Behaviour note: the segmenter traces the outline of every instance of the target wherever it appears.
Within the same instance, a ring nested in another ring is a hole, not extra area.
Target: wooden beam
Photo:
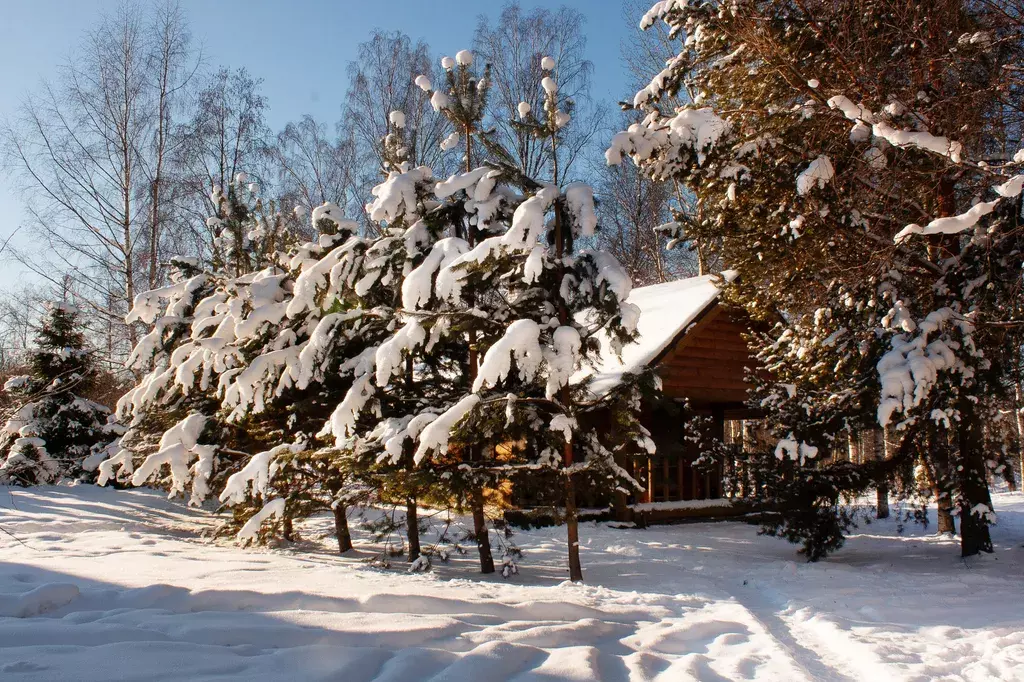
[[[746,388],[740,389],[716,389],[690,386],[684,387],[665,385],[662,391],[666,397],[677,399],[688,399],[700,403],[742,403],[749,397]]]

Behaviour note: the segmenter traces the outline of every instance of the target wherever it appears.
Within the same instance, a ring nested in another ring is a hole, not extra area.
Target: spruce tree
[[[998,9],[954,0],[812,3],[768,0],[761,2],[660,2],[642,19],[642,28],[662,19],[683,43],[680,53],[631,102],[646,118],[615,136],[606,158],[616,164],[626,155],[654,178],[675,180],[694,195],[700,216],[672,237],[719,244],[724,263],[741,274],[727,295],[770,329],[753,340],[767,374],[758,373],[754,404],[770,408],[769,423],[780,441],[776,452],[764,452],[764,468],[774,470],[773,502],[794,512],[767,529],[804,543],[810,559],[839,547],[850,520],[841,509],[842,499],[871,487],[908,480],[915,461],[923,458],[940,500],[955,501],[962,521],[962,552],[967,555],[991,548],[987,526],[992,517],[979,429],[984,404],[1004,391],[1009,348],[1016,348],[1020,297],[1009,283],[1019,279],[1019,165],[1024,159],[1004,144],[1020,134],[1000,127],[1005,93],[1017,88],[1003,65],[1019,62],[1022,37]],[[889,461],[823,464],[821,456],[843,448],[851,432],[888,427],[895,438]],[[689,101],[671,111],[659,111],[660,101],[684,93]],[[928,448],[940,441],[953,447]]]
[[[453,492],[473,497],[487,484],[521,473],[535,485],[544,480],[543,472],[558,472],[564,488],[571,580],[581,580],[574,482],[587,474],[614,481],[629,479],[614,462],[613,454],[598,432],[583,431],[578,424],[583,408],[577,399],[586,389],[569,381],[586,360],[597,354],[599,333],[611,338],[613,346],[631,340],[636,310],[624,302],[630,287],[629,278],[611,256],[603,252],[574,248],[578,240],[592,235],[597,226],[591,189],[575,182],[561,187],[556,163],[549,182],[523,176],[506,152],[475,124],[464,127],[486,152],[484,164],[438,184],[435,193],[447,203],[422,218],[424,225],[462,225],[462,234],[437,241],[422,263],[405,280],[406,323],[375,355],[375,391],[396,384],[391,377],[436,374],[438,387],[447,379],[451,390],[420,393],[428,404],[402,417],[402,428],[387,430],[391,438],[381,445],[391,452],[409,453],[417,468],[442,472],[440,477]],[[543,59],[546,108],[536,117],[523,107],[524,126],[556,152],[559,133],[570,121],[564,102],[559,100],[550,58]],[[479,90],[487,87],[486,68],[480,78],[471,77],[472,54],[463,51],[448,64],[450,89],[457,96],[466,83]],[[435,91],[431,98],[443,108],[451,106],[449,96]],[[455,111],[449,115],[453,122],[474,120]],[[454,97],[463,107],[475,100],[469,97]],[[484,546],[477,534],[485,571]],[[471,356],[457,346],[469,343]]]
[[[86,474],[91,467],[87,459],[114,438],[116,428],[107,424],[110,410],[77,394],[87,392],[95,378],[95,369],[91,350],[87,345],[79,320],[79,310],[67,303],[54,303],[49,306],[40,326],[29,359],[30,374],[11,378],[3,389],[18,401],[16,409],[7,421],[0,436],[0,482],[18,485],[53,483],[64,477],[76,478]]]
[[[415,81],[430,97],[432,103],[452,125],[454,132],[442,144],[447,148],[462,144],[464,171],[437,185],[436,195],[444,204],[431,214],[431,223],[453,240],[444,243],[419,272],[427,277],[471,249],[481,240],[493,234],[492,227],[510,219],[509,203],[499,194],[484,197],[484,188],[495,180],[498,173],[489,167],[473,165],[486,154],[479,144],[474,149],[474,141],[484,131],[483,120],[492,83],[488,64],[479,73],[473,68],[474,57],[470,51],[460,51],[454,60],[445,57],[441,63],[445,71],[446,88],[434,91],[425,75]],[[489,459],[485,448],[472,444],[458,455],[458,469],[448,472],[447,481],[457,501],[469,509],[473,523],[473,539],[477,546],[482,574],[493,573],[495,568],[485,510],[485,488],[497,482],[487,474]],[[464,343],[446,343],[434,352],[435,356],[446,356],[461,367],[452,384],[457,387],[454,395],[464,394],[476,379],[480,361],[480,333],[468,318],[453,320],[443,315],[453,309],[450,303],[431,295],[429,279],[424,282],[410,281],[408,300],[403,302],[407,310],[441,314],[440,325],[464,330]],[[465,304],[471,309],[476,307],[475,298],[471,293]],[[477,184],[483,178],[485,185]]]
[[[325,428],[339,450],[348,453],[365,476],[356,486],[368,484],[379,493],[378,500],[405,506],[406,556],[416,570],[428,568],[430,559],[422,553],[418,507],[422,499],[445,505],[444,494],[435,494],[438,482],[433,469],[417,467],[413,460],[409,431],[416,428],[413,416],[447,391],[451,367],[438,367],[413,352],[427,341],[428,331],[403,308],[425,259],[429,259],[436,244],[443,248],[444,222],[426,218],[428,212],[437,210],[432,169],[412,166],[408,160],[404,114],[392,111],[390,131],[382,142],[386,179],[373,190],[374,200],[367,205],[368,217],[379,225],[380,236],[368,247],[355,293],[361,306],[373,311],[377,323],[362,329],[359,336],[366,349],[346,369],[351,385],[346,395],[336,398],[336,406]],[[437,339],[431,336],[430,349]]]
[[[234,178],[227,194],[215,187],[211,195],[219,214],[206,222],[216,235],[212,264],[207,269],[191,258],[171,258],[170,284],[139,295],[126,322],[153,325],[133,349],[127,365],[142,377],[118,402],[117,417],[126,430],[109,458],[99,465],[101,485],[115,478],[140,485],[153,480],[166,487],[172,495],[184,493],[187,485],[191,487],[190,503],[199,504],[222,485],[240,458],[234,454],[261,444],[244,429],[231,423],[223,402],[227,396],[227,381],[239,373],[239,367],[253,352],[280,308],[283,252],[278,249],[294,241],[281,214],[265,212],[256,190],[243,172]]]

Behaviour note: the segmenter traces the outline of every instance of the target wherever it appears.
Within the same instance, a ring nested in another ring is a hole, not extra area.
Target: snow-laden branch
[[[243,503],[250,493],[263,499],[267,498],[269,481],[273,475],[273,465],[276,458],[282,454],[298,452],[301,448],[300,444],[280,444],[269,450],[258,453],[252,456],[243,468],[230,476],[227,480],[224,489],[218,498],[220,502],[231,505]]]
[[[256,537],[264,521],[273,518],[280,519],[284,517],[285,507],[285,500],[281,497],[268,502],[242,526],[237,535],[239,540],[250,540]]]
[[[194,412],[175,424],[162,435],[157,453],[150,454],[132,474],[131,483],[135,486],[141,486],[160,473],[164,466],[168,468],[171,476],[170,497],[183,492],[187,483],[191,480],[193,487],[190,504],[199,504],[209,492],[209,478],[212,473],[213,457],[216,449],[212,446],[199,444],[198,439],[206,425],[207,417],[200,413]],[[118,455],[100,464],[100,485],[105,484],[113,474],[113,465],[120,464],[125,474],[125,460],[132,455],[123,450]],[[189,466],[195,458],[199,460],[195,466]]]
[[[946,137],[934,135],[926,131],[913,131],[894,128],[891,124],[878,118],[872,111],[862,104],[856,104],[844,95],[835,95],[826,102],[831,109],[838,110],[848,119],[855,123],[855,132],[851,131],[851,136],[860,136],[862,131],[866,132],[863,126],[870,126],[871,135],[884,139],[894,146],[902,148],[916,148],[949,158],[954,164],[962,161],[963,146],[960,142],[952,141]]]
[[[839,110],[848,119],[856,123],[851,133],[851,139],[861,139],[869,126],[871,135],[884,139],[894,146],[902,148],[912,147],[946,157],[954,164],[962,163],[963,145],[942,136],[937,136],[925,131],[914,131],[897,129],[879,117],[862,104],[856,104],[845,95],[836,95],[828,100],[828,104],[832,109]],[[1018,197],[1024,188],[1024,175],[1019,174],[992,188],[1000,198],[975,203],[969,210],[959,215],[936,218],[926,225],[909,224],[895,236],[895,243],[901,243],[913,235],[958,234],[974,228],[984,216],[991,214],[1004,199]],[[1015,163],[1021,163],[1024,159],[1015,158]]]
[[[442,454],[446,453],[451,432],[458,423],[477,406],[480,401],[480,396],[475,393],[466,396],[443,413],[430,421],[421,432],[419,445],[414,455],[414,460],[418,465],[426,455],[432,451]]]
[[[894,238],[895,243],[901,243],[916,234],[924,235],[937,234],[957,234],[974,228],[983,217],[992,213],[1004,199],[1014,199],[1019,196],[1024,188],[1024,174],[1018,174],[1001,184],[992,188],[1000,197],[989,201],[980,201],[973,205],[967,212],[954,216],[943,217],[932,220],[929,224],[923,227],[917,224],[911,224],[902,229]]]
[[[682,107],[669,119],[660,119],[656,111],[649,115],[641,122],[632,124],[627,130],[614,135],[610,145],[604,154],[608,165],[618,165],[626,155],[640,162],[649,159],[656,150],[663,150],[670,159],[678,156],[678,151],[684,149],[696,154],[698,165],[702,165],[707,155],[731,130],[731,125],[710,107],[695,109]]]
[[[892,338],[890,350],[882,356],[877,365],[877,370],[881,386],[881,392],[877,415],[879,424],[883,427],[887,426],[896,412],[907,412],[923,403],[943,371],[961,372],[967,375],[970,371],[956,355],[955,351],[961,349],[961,344],[944,335],[934,336],[948,325],[958,325],[962,333],[968,337],[973,331],[973,326],[965,320],[959,319],[951,308],[942,308],[928,314],[924,320],[917,324],[903,322],[902,327],[917,334],[903,333]]]

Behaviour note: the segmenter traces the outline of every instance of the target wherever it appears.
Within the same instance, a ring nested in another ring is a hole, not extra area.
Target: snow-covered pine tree
[[[219,500],[232,508],[235,522],[227,527],[244,540],[269,537],[279,530],[286,540],[293,540],[293,521],[327,510],[334,513],[340,552],[352,548],[347,521],[347,504],[354,500],[344,497],[342,488],[353,474],[343,453],[320,449],[316,435],[338,400],[351,383],[339,369],[364,348],[361,338],[367,318],[353,293],[369,241],[356,236],[357,224],[341,217],[341,208],[329,203],[314,208],[311,218],[319,238],[293,249],[275,265],[258,272],[248,284],[244,309],[252,311],[232,330],[221,327],[218,333],[233,339],[237,366],[222,375],[218,385],[221,413],[228,429],[246,437],[234,441],[237,459],[222,489],[216,491]],[[278,522],[263,528],[263,521],[272,517]]]
[[[615,480],[628,479],[597,432],[582,432],[576,420],[582,408],[573,393],[569,378],[598,350],[597,334],[604,333],[617,345],[632,339],[636,310],[624,302],[630,290],[629,278],[611,255],[598,251],[573,249],[578,240],[592,235],[597,226],[591,189],[577,182],[561,187],[556,163],[549,183],[522,176],[508,155],[485,132],[471,129],[469,134],[487,150],[486,164],[438,184],[436,193],[466,214],[471,229],[478,229],[475,246],[456,236],[438,242],[421,265],[406,278],[408,323],[377,357],[377,386],[385,385],[401,364],[398,349],[411,358],[422,347],[425,354],[445,339],[469,339],[481,362],[475,373],[465,366],[451,383],[455,391],[438,395],[425,410],[405,415],[403,429],[393,431],[392,450],[412,448],[412,461],[420,467],[447,470],[449,483],[473,492],[498,477],[525,472],[559,471],[564,482],[571,579],[582,580],[573,482],[591,472]],[[551,57],[543,57],[545,110],[538,118],[522,107],[523,125],[556,151],[559,133],[570,121],[565,102],[559,101]],[[455,79],[466,77],[473,55],[462,51],[445,68],[461,68]],[[420,370],[414,361],[406,371]]]
[[[292,521],[325,510],[334,511],[341,552],[350,548],[343,487],[350,473],[344,456],[316,448],[316,434],[352,381],[340,369],[363,349],[361,337],[382,314],[362,309],[355,293],[364,275],[363,258],[373,241],[356,237],[357,223],[343,219],[339,207],[329,203],[313,208],[311,222],[319,237],[283,253],[277,248],[295,241],[285,216],[272,212],[263,215],[258,198],[254,205],[220,210],[225,217],[210,222],[225,240],[242,235],[244,248],[225,248],[230,257],[217,272],[182,275],[171,286],[142,296],[133,315],[155,327],[136,351],[137,361],[153,368],[123,400],[119,411],[133,422],[120,453],[103,464],[104,481],[119,473],[138,485],[161,473],[164,464],[169,464],[171,493],[181,492],[190,480],[194,505],[212,496],[233,507],[235,523],[228,525],[247,540],[279,530],[290,540]],[[269,517],[279,522],[260,530]],[[200,433],[209,444],[199,444]]]
[[[662,19],[675,37],[685,38],[680,52],[633,100],[647,117],[614,137],[606,159],[615,164],[628,155],[654,178],[677,180],[695,196],[702,216],[688,227],[707,244],[719,240],[725,264],[741,271],[729,297],[775,329],[755,339],[770,378],[759,377],[758,402],[774,407],[770,420],[780,442],[776,452],[765,454],[807,474],[780,478],[802,484],[776,487],[784,507],[800,511],[770,529],[804,543],[811,559],[839,546],[847,521],[839,509],[840,498],[905,472],[922,457],[943,495],[954,496],[961,517],[963,554],[990,549],[987,528],[991,510],[978,431],[979,404],[1004,391],[1008,348],[1018,348],[1020,296],[1008,283],[1019,280],[1019,162],[1008,145],[1020,132],[1003,128],[1004,93],[1019,89],[1003,65],[1019,62],[1022,38],[996,3],[981,6],[956,0],[855,2],[663,2],[655,4],[640,23],[645,28]],[[888,462],[822,464],[810,455],[834,449],[853,430],[891,426],[896,441]],[[666,114],[657,110],[662,97],[684,92],[689,102]],[[927,448],[931,432],[952,448]]]
[[[403,308],[422,323],[438,326],[437,343],[417,349],[460,369],[456,372],[436,374],[436,378],[448,391],[434,395],[433,407],[440,413],[448,409],[452,398],[462,398],[475,381],[480,363],[481,332],[479,317],[468,313],[478,306],[472,292],[465,303],[454,304],[432,294],[432,280],[439,269],[472,248],[483,239],[498,233],[511,217],[511,207],[502,192],[494,192],[498,173],[491,167],[473,165],[486,154],[481,145],[473,143],[484,131],[483,120],[492,83],[489,64],[481,70],[474,69],[474,53],[464,49],[453,58],[444,56],[442,63],[446,80],[444,89],[434,90],[426,75],[416,77],[416,84],[428,94],[433,107],[447,119],[454,131],[441,144],[447,150],[462,146],[464,171],[436,185],[435,193],[441,204],[427,215],[425,221],[433,232],[443,237],[410,277],[403,295]],[[488,450],[476,444],[449,453],[451,458],[443,479],[459,512],[468,507],[473,521],[473,539],[477,546],[482,574],[493,573],[495,569],[485,508],[485,488],[495,484]]]
[[[138,295],[127,318],[127,323],[153,325],[139,340],[128,359],[127,367],[139,377],[135,385],[118,402],[115,415],[125,431],[109,450],[107,458],[98,463],[98,484],[104,485],[113,480],[140,485],[162,471],[162,466],[139,468],[147,462],[156,465],[160,457],[168,457],[170,475],[161,481],[174,494],[182,493],[192,478],[192,501],[197,504],[208,494],[210,478],[217,468],[212,447],[199,444],[197,439],[206,425],[207,416],[215,413],[218,405],[215,395],[215,378],[211,367],[204,370],[197,390],[183,389],[180,384],[187,378],[190,386],[195,379],[196,363],[183,362],[197,348],[192,339],[195,325],[207,319],[217,305],[228,298],[218,287],[220,280],[213,273],[203,272],[195,259],[171,259],[168,285]],[[188,460],[199,458],[199,462],[190,468]],[[181,455],[172,462],[169,456]]]
[[[405,122],[403,112],[391,112],[389,133],[382,144],[387,178],[373,190],[374,200],[367,205],[370,220],[379,225],[379,237],[369,246],[356,292],[362,306],[373,311],[380,323],[359,333],[366,350],[345,368],[351,386],[343,398],[339,397],[324,431],[332,436],[338,449],[350,453],[384,501],[404,506],[408,559],[417,570],[429,567],[429,558],[421,554],[418,505],[422,498],[437,504],[446,504],[433,469],[414,466],[408,432],[416,427],[412,417],[450,390],[449,385],[459,368],[448,362],[438,366],[439,357],[415,353],[417,348],[425,345],[428,355],[439,339],[402,308],[417,287],[437,246],[444,248],[445,213],[434,195],[435,181],[430,167],[412,167],[407,157]]]
[[[78,310],[67,302],[50,304],[41,322],[29,360],[30,374],[10,378],[3,389],[16,400],[17,407],[9,417],[0,433],[0,483],[18,485],[53,483],[64,477],[77,477],[88,471],[87,458],[117,436],[116,427],[108,424],[109,408],[77,395],[87,391],[95,377],[92,355],[80,326]]]
[[[600,350],[596,337],[599,332],[609,339],[614,353],[624,344],[634,339],[638,310],[626,302],[631,286],[628,275],[612,255],[600,250],[576,249],[576,240],[593,236],[598,228],[592,188],[580,182],[567,183],[559,174],[558,144],[563,130],[570,124],[573,102],[559,96],[555,60],[548,55],[541,59],[544,112],[521,111],[519,126],[550,146],[551,175],[547,182],[520,178],[519,189],[537,192],[517,206],[509,232],[497,239],[504,248],[493,254],[494,244],[478,248],[466,256],[466,273],[473,273],[475,263],[485,267],[496,254],[498,268],[503,257],[515,283],[508,295],[512,321],[502,338],[489,348],[473,390],[488,387],[505,390],[510,378],[510,360],[518,364],[519,381],[533,381],[533,398],[540,397],[539,384],[555,412],[547,418],[549,432],[562,446],[558,456],[539,443],[534,444],[536,462],[560,462],[564,477],[569,572],[571,581],[583,581],[579,550],[575,477],[584,472],[603,474],[614,488],[632,479],[617,465],[599,430],[582,431],[579,427],[582,411],[570,381],[581,364]],[[505,417],[509,423],[523,418],[532,426],[543,420],[533,404],[526,408],[509,395]],[[650,442],[639,420],[639,411],[630,410],[627,424],[620,424],[615,436],[626,434]],[[546,365],[542,383],[533,377],[537,346]],[[498,166],[509,173],[508,157],[490,143]],[[550,205],[552,216],[545,245],[540,239],[545,215]]]
[[[175,496],[191,485],[190,503],[199,504],[222,484],[238,457],[229,453],[247,442],[248,433],[227,423],[222,405],[225,378],[234,375],[252,347],[248,347],[280,310],[275,304],[282,298],[279,246],[291,239],[280,216],[264,214],[256,189],[242,172],[234,180],[227,196],[217,187],[211,195],[220,215],[207,223],[215,232],[215,267],[205,271],[194,258],[172,258],[169,284],[137,296],[127,323],[152,325],[152,329],[140,338],[127,363],[141,378],[118,402],[117,419],[128,429],[99,468],[99,484],[118,479],[140,485],[156,479]]]
[[[368,497],[410,500],[409,526],[410,548],[418,554],[418,528],[413,491],[425,489],[419,470],[406,481],[367,453],[373,450],[357,439],[337,439],[335,448],[318,449],[318,431],[351,408],[344,398],[349,391],[360,397],[364,390],[369,356],[394,331],[404,276],[412,269],[412,260],[430,247],[431,234],[415,217],[434,204],[432,172],[427,168],[411,168],[405,158],[401,112],[392,114],[393,130],[383,142],[388,174],[366,209],[379,237],[356,237],[357,225],[342,218],[340,208],[330,203],[313,209],[312,222],[320,234],[317,240],[293,249],[286,257],[274,247],[288,242],[275,228],[285,221],[258,219],[259,206],[241,202],[255,197],[244,176],[237,178],[229,193],[214,192],[220,214],[208,223],[217,235],[216,271],[144,296],[136,316],[156,326],[135,354],[153,370],[122,400],[122,413],[134,421],[121,452],[104,463],[104,481],[118,473],[139,484],[159,474],[170,464],[172,494],[191,481],[194,504],[212,495],[232,507],[240,538],[249,540],[281,531],[288,536],[293,520],[328,508],[334,511],[341,551],[349,547],[345,505]],[[156,414],[165,422],[146,424]]]
[[[275,527],[260,528],[265,519],[275,518],[286,531],[293,519],[328,508],[333,509],[342,552],[350,546],[345,507],[355,501],[401,502],[405,506],[410,560],[420,558],[416,498],[430,487],[424,471],[410,471],[404,462],[381,456],[381,439],[405,401],[417,399],[423,385],[397,396],[376,395],[369,416],[356,423],[364,402],[371,397],[368,374],[379,345],[393,335],[404,279],[423,250],[429,250],[433,233],[417,218],[432,201],[433,179],[429,168],[412,168],[407,160],[402,112],[392,112],[390,132],[381,143],[388,178],[373,190],[374,200],[366,207],[377,236],[371,239],[354,236],[355,223],[337,220],[337,206],[314,209],[313,220],[321,233],[319,250],[308,244],[290,263],[294,282],[285,281],[282,302],[286,318],[268,324],[262,344],[245,350],[239,371],[222,385],[228,422],[244,426],[247,433],[275,433],[277,445],[249,457],[227,482],[220,499],[234,506],[242,538],[253,538]],[[345,434],[334,439],[334,448],[316,449],[317,438],[332,431]],[[333,429],[343,421],[348,428]]]

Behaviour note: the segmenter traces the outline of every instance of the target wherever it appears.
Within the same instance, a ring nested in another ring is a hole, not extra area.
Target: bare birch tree
[[[279,196],[284,200],[311,208],[328,201],[358,210],[365,198],[358,195],[359,186],[355,137],[351,128],[333,137],[327,132],[327,127],[307,115],[297,122],[291,122],[277,135],[276,143],[269,151],[276,171]]]
[[[595,188],[600,198],[598,209],[601,227],[598,240],[603,248],[613,253],[629,273],[634,285],[640,286],[673,280],[679,277],[695,274],[696,266],[689,253],[679,249],[665,251],[655,228],[671,219],[669,204],[671,196],[667,183],[652,180],[630,165],[608,166],[602,163],[595,168]]]
[[[88,33],[79,51],[62,66],[56,83],[45,83],[38,94],[27,96],[15,120],[7,122],[2,130],[6,157],[16,170],[25,194],[35,251],[17,253],[17,257],[54,289],[61,287],[65,274],[73,276],[79,297],[97,314],[93,321],[100,326],[111,322],[115,338],[108,344],[114,354],[123,355],[135,339],[134,331],[121,322],[140,282],[138,267],[146,259],[140,248],[147,222],[145,156],[149,152],[155,116],[152,106],[149,52],[146,28],[140,11],[126,4]]]
[[[192,81],[200,65],[198,58],[191,62],[190,46],[191,38],[186,21],[178,4],[169,2],[154,9],[150,31],[151,39],[149,65],[155,97],[155,118],[149,179],[151,189],[148,240],[148,264],[147,283],[151,289],[160,283],[161,241],[165,224],[173,205],[169,192],[174,189],[167,186],[173,148],[173,121],[172,114],[176,101]]]
[[[206,229],[206,219],[218,211],[210,196],[214,187],[227,188],[238,172],[244,172],[256,182],[264,181],[271,172],[267,167],[267,145],[270,134],[265,122],[266,99],[260,92],[261,81],[253,77],[243,68],[232,71],[223,67],[205,79],[191,103],[193,113],[190,120],[176,127],[177,141],[175,159],[179,174],[179,205],[183,218],[192,231],[193,248],[201,254],[208,253],[213,237]]]
[[[4,156],[24,192],[32,239],[31,246],[13,254],[39,277],[54,295],[65,288],[68,276],[78,302],[91,310],[90,331],[103,339],[96,345],[107,350],[107,362],[119,366],[135,338],[134,330],[122,322],[138,288],[159,284],[163,237],[173,214],[169,185],[172,115],[176,104],[199,64],[193,61],[187,24],[176,2],[148,6],[125,3],[112,14],[103,16],[61,68],[55,81],[44,83],[37,92],[27,95],[17,114],[0,127]]]
[[[417,75],[427,75],[436,83],[443,82],[437,59],[432,58],[429,46],[421,41],[415,43],[404,33],[375,31],[367,42],[360,43],[358,59],[348,66],[350,83],[344,107],[344,119],[350,127],[361,156],[372,163],[375,177],[384,166],[381,141],[389,132],[389,116],[392,111],[402,111],[406,116],[408,159],[415,165],[429,165],[437,171],[448,170],[444,162],[445,152],[440,145],[450,132],[450,125],[445,117],[433,109],[426,93],[413,83]]]

